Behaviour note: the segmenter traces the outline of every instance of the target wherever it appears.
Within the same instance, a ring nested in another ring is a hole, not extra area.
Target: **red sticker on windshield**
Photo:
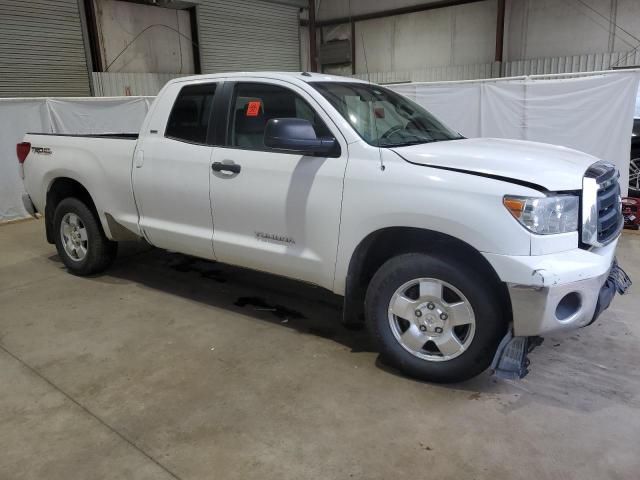
[[[246,116],[249,117],[255,117],[259,115],[259,113],[261,106],[261,101],[249,101],[247,107]]]
[[[385,112],[384,108],[380,107],[374,109],[374,113],[376,118],[385,118]]]

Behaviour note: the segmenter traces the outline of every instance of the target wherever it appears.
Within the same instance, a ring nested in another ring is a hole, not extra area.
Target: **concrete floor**
[[[339,305],[322,290],[267,276],[158,251],[128,246],[106,276],[79,279],[66,273],[52,247],[45,242],[41,220],[0,226],[0,479],[279,479],[390,478],[527,479],[640,479],[640,323],[640,294],[620,298],[593,327],[549,339],[531,355],[532,373],[520,382],[499,381],[486,374],[462,385],[442,386],[411,381],[384,367],[370,350],[365,333],[345,330],[339,323]],[[631,276],[640,279],[640,235],[624,234],[618,258]]]

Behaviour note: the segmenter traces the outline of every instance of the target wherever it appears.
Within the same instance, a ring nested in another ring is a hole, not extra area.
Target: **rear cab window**
[[[177,97],[170,113],[165,132],[165,137],[172,139],[191,143],[202,144],[207,144],[207,140],[212,119],[211,119],[216,88],[216,84],[205,84],[201,85],[189,85],[182,88]]]

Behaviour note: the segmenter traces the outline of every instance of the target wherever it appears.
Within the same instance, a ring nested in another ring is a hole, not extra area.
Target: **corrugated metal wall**
[[[563,57],[549,57],[507,62],[503,63],[503,76],[507,77],[511,76],[564,73],[598,71],[608,70],[617,67],[635,66],[640,65],[640,53],[637,49],[629,52],[603,53],[579,55]]]
[[[375,83],[384,84],[392,83],[453,81],[507,77],[527,75],[601,71],[616,66],[630,66],[640,64],[640,51],[631,53],[601,54],[582,55],[571,57],[556,57],[512,62],[466,65],[435,67],[420,70],[392,72],[370,72],[370,80]],[[149,73],[93,73],[95,96],[147,95],[156,95],[165,83],[171,79],[185,75]],[[367,80],[367,74],[357,74],[353,77]]]
[[[292,71],[300,70],[299,9],[291,6],[252,0],[203,0],[197,5],[196,14],[198,22],[198,42],[200,46],[201,68],[203,73],[213,73],[229,71],[250,71],[269,70]]]
[[[182,77],[187,75],[174,74],[168,73],[115,73],[93,72],[94,96],[155,96],[166,83],[173,78]]]
[[[412,82],[427,82],[457,80],[464,80],[500,77],[500,63],[487,63],[485,64],[460,65],[436,67],[432,67],[424,69],[408,71],[388,72],[372,72],[368,75],[366,74],[360,74],[352,75],[353,77],[381,84],[391,83]]]
[[[499,62],[483,64],[431,67],[426,69],[407,71],[373,72],[369,74],[371,82],[383,84],[388,83],[453,81],[534,75],[601,71],[613,69],[617,67],[627,67],[640,65],[640,50],[603,54],[588,54],[565,57],[548,57],[499,63]],[[348,75],[360,79],[367,80],[367,74]]]
[[[0,97],[65,96],[90,96],[89,78],[78,5],[77,0],[0,0]]]

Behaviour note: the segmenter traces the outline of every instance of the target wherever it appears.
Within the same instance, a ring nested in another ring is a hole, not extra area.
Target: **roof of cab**
[[[233,72],[196,75],[176,78],[170,81],[170,83],[176,83],[189,81],[226,78],[229,77],[263,78],[287,80],[288,81],[295,80],[307,83],[319,81],[328,82],[345,82],[368,83],[357,78],[338,76],[312,72],[285,72],[263,71],[257,72]]]

